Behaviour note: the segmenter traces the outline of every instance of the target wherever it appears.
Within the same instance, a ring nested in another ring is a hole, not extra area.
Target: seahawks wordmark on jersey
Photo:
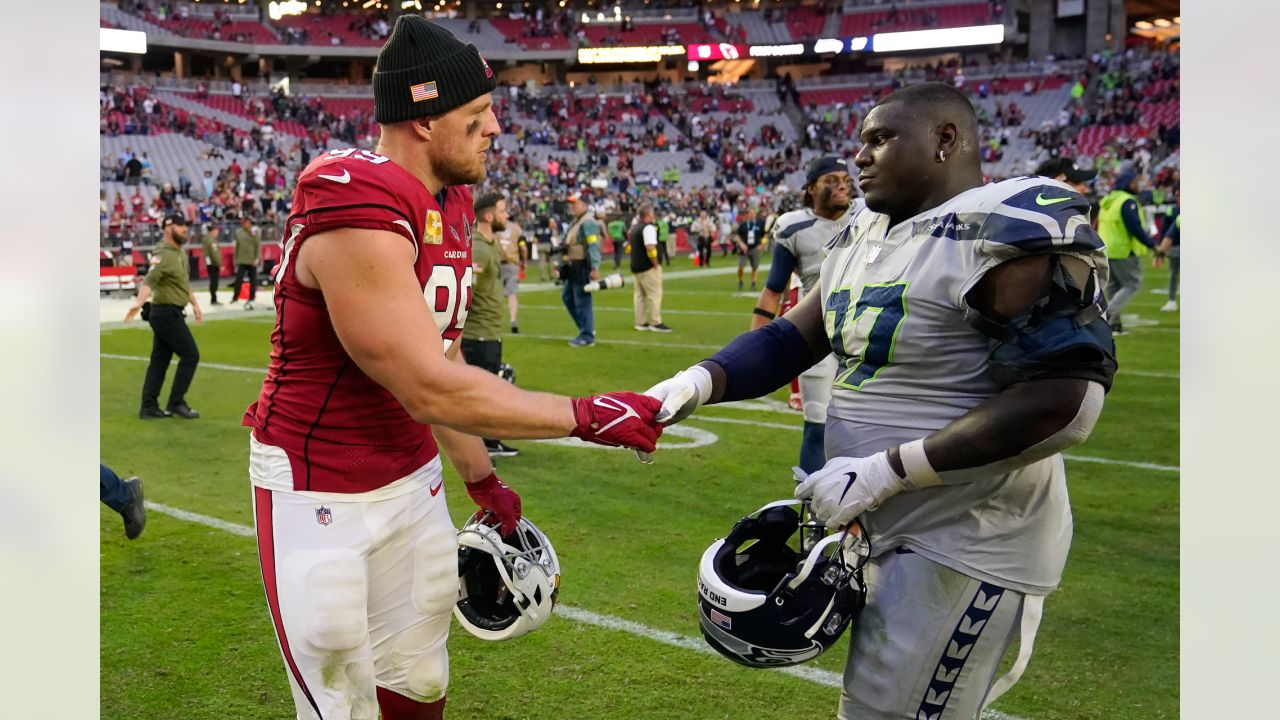
[[[1090,226],[1088,202],[1067,185],[1037,177],[1023,177],[976,188],[890,228],[888,216],[862,209],[831,243],[821,273],[825,328],[839,363],[828,413],[827,456],[865,456],[937,431],[1000,390],[987,374],[991,340],[965,321],[966,295],[988,270],[1005,261],[1036,254],[1055,253],[1076,257],[1095,270],[1105,286],[1106,262],[1100,239]],[[1016,471],[970,484],[941,486],[898,495],[863,517],[878,553],[905,546],[968,575],[1035,595],[1049,592],[1058,583],[1070,543],[1071,520],[1060,454]]]

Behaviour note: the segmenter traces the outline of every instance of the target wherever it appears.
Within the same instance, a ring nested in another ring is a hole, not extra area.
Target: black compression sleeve
[[[756,330],[740,335],[708,360],[717,364],[724,370],[726,381],[724,392],[719,403],[760,397],[774,391],[814,365],[816,361],[804,337],[794,324],[784,318],[779,318]]]

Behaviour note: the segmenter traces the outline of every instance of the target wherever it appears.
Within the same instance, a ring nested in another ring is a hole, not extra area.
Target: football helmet
[[[477,511],[458,532],[459,597],[454,609],[455,618],[470,633],[484,640],[503,640],[518,637],[538,628],[548,619],[557,600],[560,577],[558,558],[547,536],[525,517],[520,518],[515,531],[504,537],[491,514]]]
[[[861,572],[871,550],[862,534],[848,531],[828,535],[821,524],[804,518],[808,510],[797,500],[781,500],[767,504],[735,524],[728,536],[712,544],[702,556],[699,571],[699,619],[703,637],[714,650],[739,664],[758,668],[785,667],[812,660],[833,645],[861,611],[867,595]]]

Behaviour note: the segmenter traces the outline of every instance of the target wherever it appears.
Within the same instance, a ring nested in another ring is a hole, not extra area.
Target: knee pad
[[[433,616],[450,613],[458,598],[458,546],[456,534],[451,525],[442,523],[439,528],[426,533],[416,543],[414,549],[414,571],[412,589],[412,600],[415,608],[424,615]]]
[[[316,649],[329,652],[351,650],[360,647],[368,638],[367,593],[366,567],[363,560],[351,551],[341,550],[295,552],[285,560],[293,592],[300,593],[301,600],[295,600],[296,605],[301,611],[305,640]]]
[[[422,654],[407,668],[406,679],[409,690],[423,702],[431,702],[443,698],[447,692],[449,677],[449,660],[446,648],[442,645],[438,650]]]

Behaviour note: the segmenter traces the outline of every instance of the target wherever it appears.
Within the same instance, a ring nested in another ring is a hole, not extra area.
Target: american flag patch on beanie
[[[437,98],[439,95],[436,81],[423,83],[410,86],[410,89],[413,102],[417,102]]]

